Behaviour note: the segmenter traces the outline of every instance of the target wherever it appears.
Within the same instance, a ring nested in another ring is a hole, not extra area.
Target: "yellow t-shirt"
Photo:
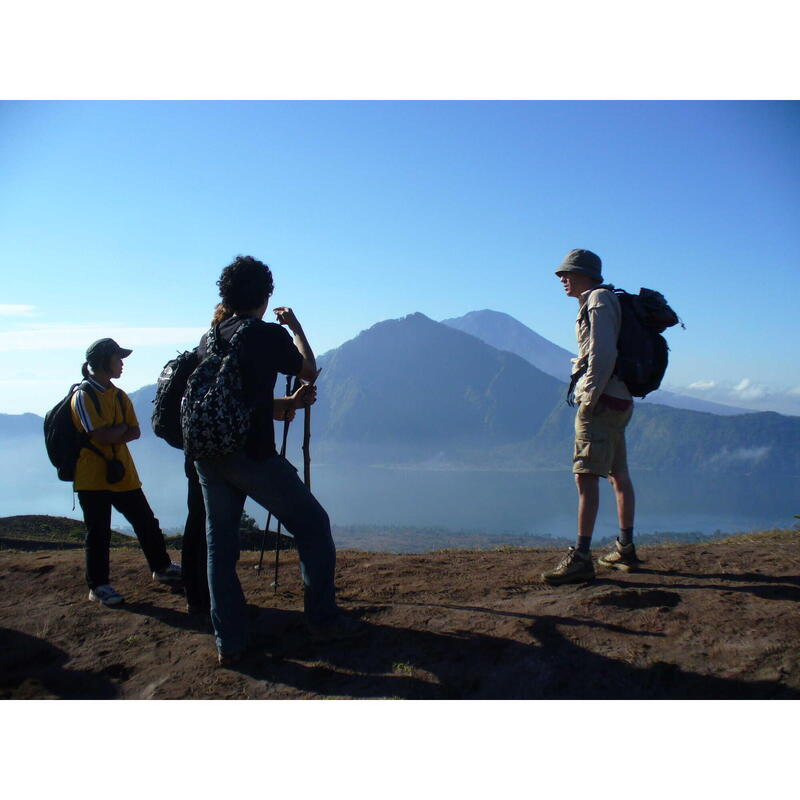
[[[71,399],[71,415],[77,430],[89,433],[100,428],[126,423],[130,427],[139,425],[130,399],[123,391],[113,386],[106,388],[91,378],[86,380],[94,390],[99,404],[99,413],[92,399],[85,388],[77,389]],[[125,466],[125,475],[119,483],[109,484],[106,479],[106,460],[88,448],[82,448],[76,465],[74,490],[105,490],[118,492],[135,490],[141,488],[141,482],[126,444],[108,445],[92,440],[92,444],[109,459],[116,457]]]

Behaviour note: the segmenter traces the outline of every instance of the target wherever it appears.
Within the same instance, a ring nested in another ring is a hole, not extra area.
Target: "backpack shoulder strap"
[[[92,401],[96,411],[100,415],[100,408],[99,399],[95,390],[87,380],[84,380],[75,385],[70,393],[74,393],[75,388],[85,391]]]
[[[206,332],[206,339],[205,356],[206,358],[211,355],[218,355],[220,351],[220,343],[222,342],[222,338],[219,334],[219,324],[215,324]]]

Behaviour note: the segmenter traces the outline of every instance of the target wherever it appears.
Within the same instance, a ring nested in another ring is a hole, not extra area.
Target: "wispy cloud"
[[[689,384],[687,388],[692,389],[699,391],[705,391],[713,389],[717,386],[717,382],[712,380],[704,381],[702,380]]]
[[[35,315],[36,309],[37,307],[32,305],[18,304],[0,304],[0,316],[9,317],[31,317]]]
[[[800,386],[787,387],[771,386],[753,381],[751,378],[745,377],[737,381],[725,382],[709,379],[700,379],[681,387],[670,386],[671,391],[755,411],[775,411],[786,414],[800,415]]]
[[[744,378],[740,383],[735,386],[732,391],[742,399],[749,400],[757,400],[766,397],[769,392],[769,388],[765,386],[756,384],[748,378]]]
[[[742,448],[731,450],[724,448],[709,459],[710,463],[750,463],[754,464],[764,460],[768,455],[771,449],[769,446],[758,446],[760,447]]]
[[[131,348],[151,346],[196,344],[206,329],[205,327],[150,327],[134,328],[109,325],[87,324],[85,325],[38,325],[12,331],[0,332],[0,352],[42,350],[47,351],[54,350],[83,349],[96,339],[110,337],[116,339],[121,346]]]

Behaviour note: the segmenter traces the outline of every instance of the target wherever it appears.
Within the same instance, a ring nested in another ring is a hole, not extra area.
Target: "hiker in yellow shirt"
[[[126,443],[140,438],[140,429],[131,401],[125,393],[111,383],[122,375],[123,361],[133,351],[120,347],[113,339],[105,338],[92,343],[86,351],[86,361],[82,367],[83,381],[71,398],[71,415],[77,430],[86,434],[87,440],[80,452],[75,471],[74,486],[82,509],[87,530],[86,543],[86,580],[90,589],[89,598],[110,606],[121,604],[124,598],[109,584],[109,555],[112,507],[124,516],[131,525],[143,551],[154,580],[168,584],[179,584],[181,580],[181,567],[170,560],[160,527],[141,488],[141,483]]]

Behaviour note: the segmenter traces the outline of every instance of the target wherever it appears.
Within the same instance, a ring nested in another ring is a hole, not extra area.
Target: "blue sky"
[[[218,271],[238,253],[255,255],[272,265],[276,282],[274,304],[293,305],[317,353],[337,346],[379,320],[420,311],[437,320],[485,307],[507,312],[558,345],[573,349],[573,301],[564,298],[552,269],[572,246],[594,249],[604,260],[606,279],[631,291],[643,286],[661,290],[688,326],[668,333],[672,354],[665,387],[728,403],[800,413],[800,364],[795,286],[800,270],[800,103],[792,102],[7,102],[0,104],[0,340],[2,413],[44,412],[76,378],[87,343],[106,334],[135,349],[120,384],[129,391],[154,381],[162,364],[177,350],[194,345],[215,306]]]

